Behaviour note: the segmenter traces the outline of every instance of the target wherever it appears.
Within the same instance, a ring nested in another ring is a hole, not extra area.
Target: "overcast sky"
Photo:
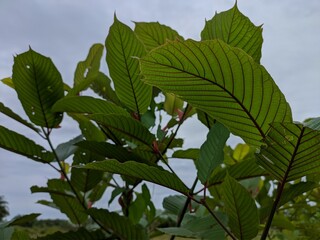
[[[115,1],[107,0],[0,0],[0,79],[11,76],[13,56],[28,50],[29,45],[36,51],[51,58],[61,73],[65,82],[71,85],[76,64],[85,58],[91,45],[95,43],[104,43],[109,28],[113,21],[113,15],[115,11],[118,19],[133,28],[132,21],[143,22],[157,21],[170,26],[186,38],[200,39],[200,33],[204,26],[205,19],[211,19],[215,12],[225,11],[233,6],[234,0],[200,0],[196,1],[186,0],[119,0]],[[320,87],[320,0],[266,0],[254,1],[238,0],[238,6],[241,12],[247,16],[257,25],[263,24],[263,32],[264,42],[261,62],[266,68],[284,93],[292,109],[294,120],[302,121],[306,118],[319,116],[320,97],[319,93]],[[0,195],[4,195],[9,204],[11,216],[33,212],[41,212],[43,218],[61,217],[58,211],[34,203],[45,196],[40,194],[31,194],[29,188],[33,185],[44,185],[49,177],[57,177],[57,173],[47,166],[32,161],[0,149]],[[204,128],[191,121],[182,130],[182,137],[192,133],[192,140],[186,138],[187,146],[199,146],[205,138]],[[21,107],[17,101],[15,93],[0,82],[0,101],[19,113],[23,112]],[[62,129],[56,132],[55,137],[56,144],[76,136],[79,132],[72,128],[67,122],[62,125]],[[4,116],[0,115],[0,124],[12,128],[17,131],[22,132],[31,138],[36,138],[33,134]],[[164,195],[168,192],[155,188],[153,193],[159,198],[157,194]],[[189,165],[179,165],[180,170]],[[103,63],[101,68],[106,69]],[[188,171],[193,176],[194,172]],[[185,173],[186,179],[190,179]],[[187,168],[183,172],[188,172]]]

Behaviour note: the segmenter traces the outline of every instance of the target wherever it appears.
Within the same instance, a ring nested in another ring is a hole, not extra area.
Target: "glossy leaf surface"
[[[204,111],[227,127],[233,133],[241,137],[250,144],[258,146],[261,145],[260,141],[264,138],[271,122],[280,121],[292,121],[291,110],[283,95],[268,73],[263,67],[252,60],[252,58],[240,49],[231,47],[220,40],[214,40],[201,42],[197,42],[192,40],[188,40],[183,42],[171,42],[150,52],[147,56],[141,59],[141,70],[144,77],[143,81],[148,84],[156,86],[166,92],[171,92],[190,103],[195,107]]]

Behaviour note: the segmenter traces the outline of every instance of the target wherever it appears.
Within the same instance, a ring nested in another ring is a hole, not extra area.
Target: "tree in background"
[[[0,222],[3,221],[3,218],[9,215],[9,211],[7,205],[8,203],[5,201],[3,196],[0,196]]]

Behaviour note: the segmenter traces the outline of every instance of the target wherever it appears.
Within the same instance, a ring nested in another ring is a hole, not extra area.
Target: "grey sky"
[[[138,0],[134,1],[126,0],[113,1],[109,0],[94,0],[90,1],[78,0],[0,0],[0,79],[11,75],[13,56],[28,50],[29,45],[36,51],[51,58],[60,71],[65,82],[71,84],[74,70],[78,61],[85,58],[91,45],[97,42],[104,43],[109,28],[113,21],[113,15],[115,11],[118,19],[131,27],[135,25],[130,21],[156,21],[171,26],[186,38],[200,39],[200,33],[203,27],[205,19],[211,19],[215,12],[225,11],[234,5],[234,1],[228,0],[201,0],[197,1],[175,0]],[[277,83],[285,95],[292,108],[294,120],[301,121],[308,117],[319,116],[320,96],[320,46],[320,0],[285,0],[281,1],[271,0],[250,1],[238,0],[239,9],[257,25],[263,24],[263,33],[264,41],[262,57],[262,63]],[[53,170],[43,165],[10,153],[0,148],[0,195],[4,195],[10,206],[11,216],[33,212],[42,212],[44,217],[55,217],[60,216],[58,211],[43,206],[34,203],[45,195],[37,194],[31,195],[29,187],[36,184],[44,185],[49,177],[58,176]],[[0,101],[19,113],[23,112],[17,100],[15,93],[4,85],[0,83]],[[182,129],[182,136],[188,136],[191,131],[198,134],[191,139],[186,140],[188,147],[195,143],[198,147],[206,136],[202,128],[190,121],[187,126]],[[57,144],[77,135],[78,132],[69,126],[67,121],[61,130],[56,131],[55,138]],[[0,124],[24,133],[31,138],[37,137],[17,124],[0,115]]]

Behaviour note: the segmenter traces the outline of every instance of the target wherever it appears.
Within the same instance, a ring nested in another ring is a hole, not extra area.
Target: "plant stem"
[[[278,207],[278,205],[280,201],[282,195],[283,189],[284,191],[285,182],[279,182],[278,184],[278,188],[277,195],[272,207],[271,211],[264,229],[263,233],[261,237],[261,240],[265,240],[268,236],[268,233],[271,226],[272,221]]]
[[[210,208],[207,204],[205,200],[201,202],[198,203],[202,203],[203,206],[206,207],[206,208],[213,217],[217,222],[224,230],[231,238],[231,239],[236,240],[237,240],[236,238],[229,230],[220,220]]]
[[[177,227],[180,227],[183,219],[185,215],[189,205],[191,203],[191,199],[192,198],[188,197],[179,216],[177,222]],[[192,197],[195,188],[198,181],[198,177],[197,176],[190,190],[190,194]],[[170,240],[174,240],[176,236],[174,235],[172,235],[170,239]]]
[[[75,195],[77,199],[81,205],[84,209],[84,210],[88,210],[87,206],[85,204],[82,200],[81,198],[72,184],[61,162],[54,148],[50,138],[50,132],[45,132],[43,128],[42,130],[45,135],[45,138],[47,141],[55,157],[60,169],[60,172],[66,180],[72,191]],[[90,216],[95,223],[102,229],[106,231],[108,233],[110,233],[110,231],[106,228],[97,220],[94,217]]]

